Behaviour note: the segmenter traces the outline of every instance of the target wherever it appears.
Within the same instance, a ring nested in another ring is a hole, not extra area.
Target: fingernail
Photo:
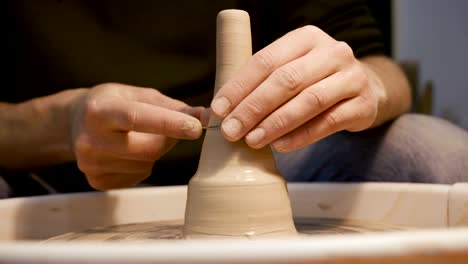
[[[242,123],[237,119],[233,118],[223,122],[222,127],[223,130],[225,134],[232,138],[236,138],[238,136],[242,129]]]
[[[217,115],[222,117],[226,115],[228,110],[231,105],[230,101],[225,97],[221,97],[214,100],[213,101],[211,105],[212,111]]]
[[[278,152],[286,152],[288,149],[289,142],[290,140],[286,138],[282,138],[277,140],[272,143],[272,147]]]
[[[257,147],[257,145],[262,141],[266,134],[264,129],[262,128],[256,128],[248,134],[247,135],[245,139],[247,144],[250,146]],[[259,146],[258,147],[262,147],[260,146]]]
[[[181,128],[187,136],[195,138],[197,138],[201,135],[202,131],[202,128],[199,122],[191,121],[192,120],[187,120],[186,122],[185,120]]]

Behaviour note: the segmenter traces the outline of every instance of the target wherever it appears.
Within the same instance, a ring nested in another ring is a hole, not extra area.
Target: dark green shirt
[[[3,71],[0,101],[18,102],[72,88],[89,87],[106,82],[117,82],[140,86],[152,87],[167,95],[184,101],[191,105],[209,105],[214,82],[215,58],[215,26],[216,16],[219,11],[230,8],[244,9],[250,13],[254,51],[262,48],[289,31],[307,24],[316,25],[336,39],[347,42],[353,49],[357,57],[384,52],[380,32],[364,1],[353,0],[283,1],[267,0],[247,1],[226,1],[200,0],[196,1],[112,0],[23,0],[1,2],[0,14],[4,20],[2,26],[1,48],[5,56],[3,62],[7,69]],[[201,141],[184,141],[155,165],[151,182],[159,184],[184,184],[196,170]],[[52,177],[71,179],[72,170],[67,167]],[[60,190],[65,191],[77,189],[56,186]],[[53,175],[53,170],[47,170],[47,174]]]

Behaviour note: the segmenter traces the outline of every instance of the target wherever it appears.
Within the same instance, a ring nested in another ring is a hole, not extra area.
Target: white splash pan
[[[242,240],[169,241],[108,243],[89,242],[37,243],[42,239],[68,232],[96,227],[139,222],[183,219],[187,186],[141,188],[112,191],[101,193],[86,193],[0,200],[0,263],[97,263],[300,263],[448,263],[468,263],[468,227],[468,203],[468,184],[444,185],[383,183],[343,184],[314,184],[288,184],[294,215],[298,217],[314,217],[371,221],[407,227],[414,230],[401,232],[347,235],[322,235],[289,239],[275,239],[250,241]]]

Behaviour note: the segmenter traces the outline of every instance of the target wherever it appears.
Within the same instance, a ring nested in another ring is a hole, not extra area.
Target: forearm
[[[0,167],[11,169],[26,169],[57,164],[69,161],[74,160],[74,156],[71,148],[70,139],[70,106],[73,105],[73,101],[78,99],[85,90],[83,89],[69,90],[45,97],[38,98],[17,104],[0,103]]]
[[[392,119],[409,110],[411,105],[411,93],[409,84],[404,74],[397,64],[387,57],[381,56],[370,56],[359,59],[366,67],[368,71],[370,84],[375,87],[374,91],[376,91],[379,99],[377,116],[371,127],[375,127],[391,119]]]

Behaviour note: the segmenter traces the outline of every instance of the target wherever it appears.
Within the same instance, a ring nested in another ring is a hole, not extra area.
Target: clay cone
[[[273,156],[269,147],[258,150],[251,149],[241,141],[233,143],[225,140],[219,128],[207,130],[202,150],[198,171],[189,183],[183,235],[188,238],[201,237],[207,238],[222,237],[249,237],[279,235],[279,236],[296,234],[286,184],[284,180],[275,167]],[[252,54],[251,47],[250,21],[247,13],[239,10],[226,10],[218,13],[217,24],[217,66],[215,92],[242,66],[248,61]],[[208,125],[218,127],[222,121],[212,116]]]

